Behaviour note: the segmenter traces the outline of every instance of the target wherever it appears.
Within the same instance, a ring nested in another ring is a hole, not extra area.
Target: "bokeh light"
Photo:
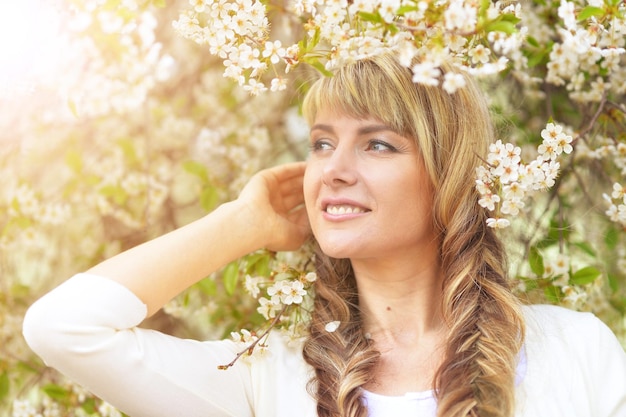
[[[58,66],[62,53],[61,30],[61,11],[53,2],[37,0],[24,0],[18,1],[0,0],[0,100],[9,100],[26,93],[32,92],[43,78],[51,76]]]

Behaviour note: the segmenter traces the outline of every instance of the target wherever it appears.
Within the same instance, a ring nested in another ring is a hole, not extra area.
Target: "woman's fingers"
[[[293,193],[283,197],[282,202],[283,207],[286,213],[288,213],[304,205],[304,198],[302,194]]]
[[[245,214],[250,224],[256,225],[255,230],[268,239],[266,247],[271,250],[294,250],[301,246],[310,234],[310,228],[304,204],[303,178],[306,162],[297,162],[277,166],[261,171],[251,179],[242,191],[239,198],[247,209]]]
[[[258,201],[259,204],[269,204],[269,208],[274,213],[266,215],[264,219],[271,228],[270,239],[268,249],[275,250],[294,250],[302,245],[310,233],[310,229],[304,205],[303,184],[303,178],[306,162],[296,162],[282,165],[259,172],[257,187],[263,185],[268,201]]]
[[[303,189],[303,179],[305,164],[304,162],[300,162],[282,165],[263,171],[261,175],[265,180],[269,195],[270,200],[277,210],[283,210],[288,211],[304,202]]]
[[[282,189],[284,188],[289,189],[302,184],[306,163],[304,162],[298,162],[294,163],[290,163],[282,165],[266,170],[267,174],[271,176]]]
[[[277,179],[281,182],[296,177],[294,178],[302,177],[305,170],[306,162],[295,162],[283,164],[266,170],[273,173]]]

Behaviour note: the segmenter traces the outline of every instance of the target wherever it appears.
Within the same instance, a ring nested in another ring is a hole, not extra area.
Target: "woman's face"
[[[306,206],[313,233],[324,252],[333,258],[367,259],[407,255],[414,256],[425,255],[424,250],[427,246],[432,247],[435,237],[431,212],[433,192],[414,140],[400,135],[374,118],[359,119],[323,111],[318,113],[310,134],[311,150],[304,178],[304,193]]]

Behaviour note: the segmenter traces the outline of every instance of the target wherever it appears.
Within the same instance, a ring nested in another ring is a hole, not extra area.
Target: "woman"
[[[609,329],[593,316],[548,306],[521,307],[507,286],[505,254],[492,229],[486,227],[487,212],[478,205],[472,177],[493,136],[485,102],[469,78],[467,87],[451,95],[438,88],[413,85],[411,73],[388,54],[343,67],[331,78],[320,79],[307,94],[303,108],[311,126],[311,152],[308,162],[283,165],[255,175],[237,198],[191,224],[114,257],[67,281],[31,307],[24,321],[24,334],[31,347],[48,363],[132,416],[436,416],[551,416],[626,417],[626,355]],[[288,347],[279,335],[271,334],[267,357],[251,363],[239,361],[227,372],[216,367],[231,360],[238,349],[229,341],[197,342],[136,328],[139,323],[188,286],[236,258],[257,249],[292,250],[301,246],[312,232],[318,244],[315,308],[308,338],[301,347]],[[327,322],[339,321],[336,332],[325,331]]]

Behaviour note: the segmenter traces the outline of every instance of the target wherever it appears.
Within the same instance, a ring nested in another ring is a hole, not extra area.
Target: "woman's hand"
[[[264,247],[270,250],[278,251],[287,250],[296,250],[304,243],[310,234],[310,228],[304,203],[303,188],[303,177],[306,165],[305,161],[282,165],[261,171],[252,177],[240,194],[236,202],[241,203],[243,209],[242,220],[246,222],[255,233],[263,234],[258,238],[265,242]]]

